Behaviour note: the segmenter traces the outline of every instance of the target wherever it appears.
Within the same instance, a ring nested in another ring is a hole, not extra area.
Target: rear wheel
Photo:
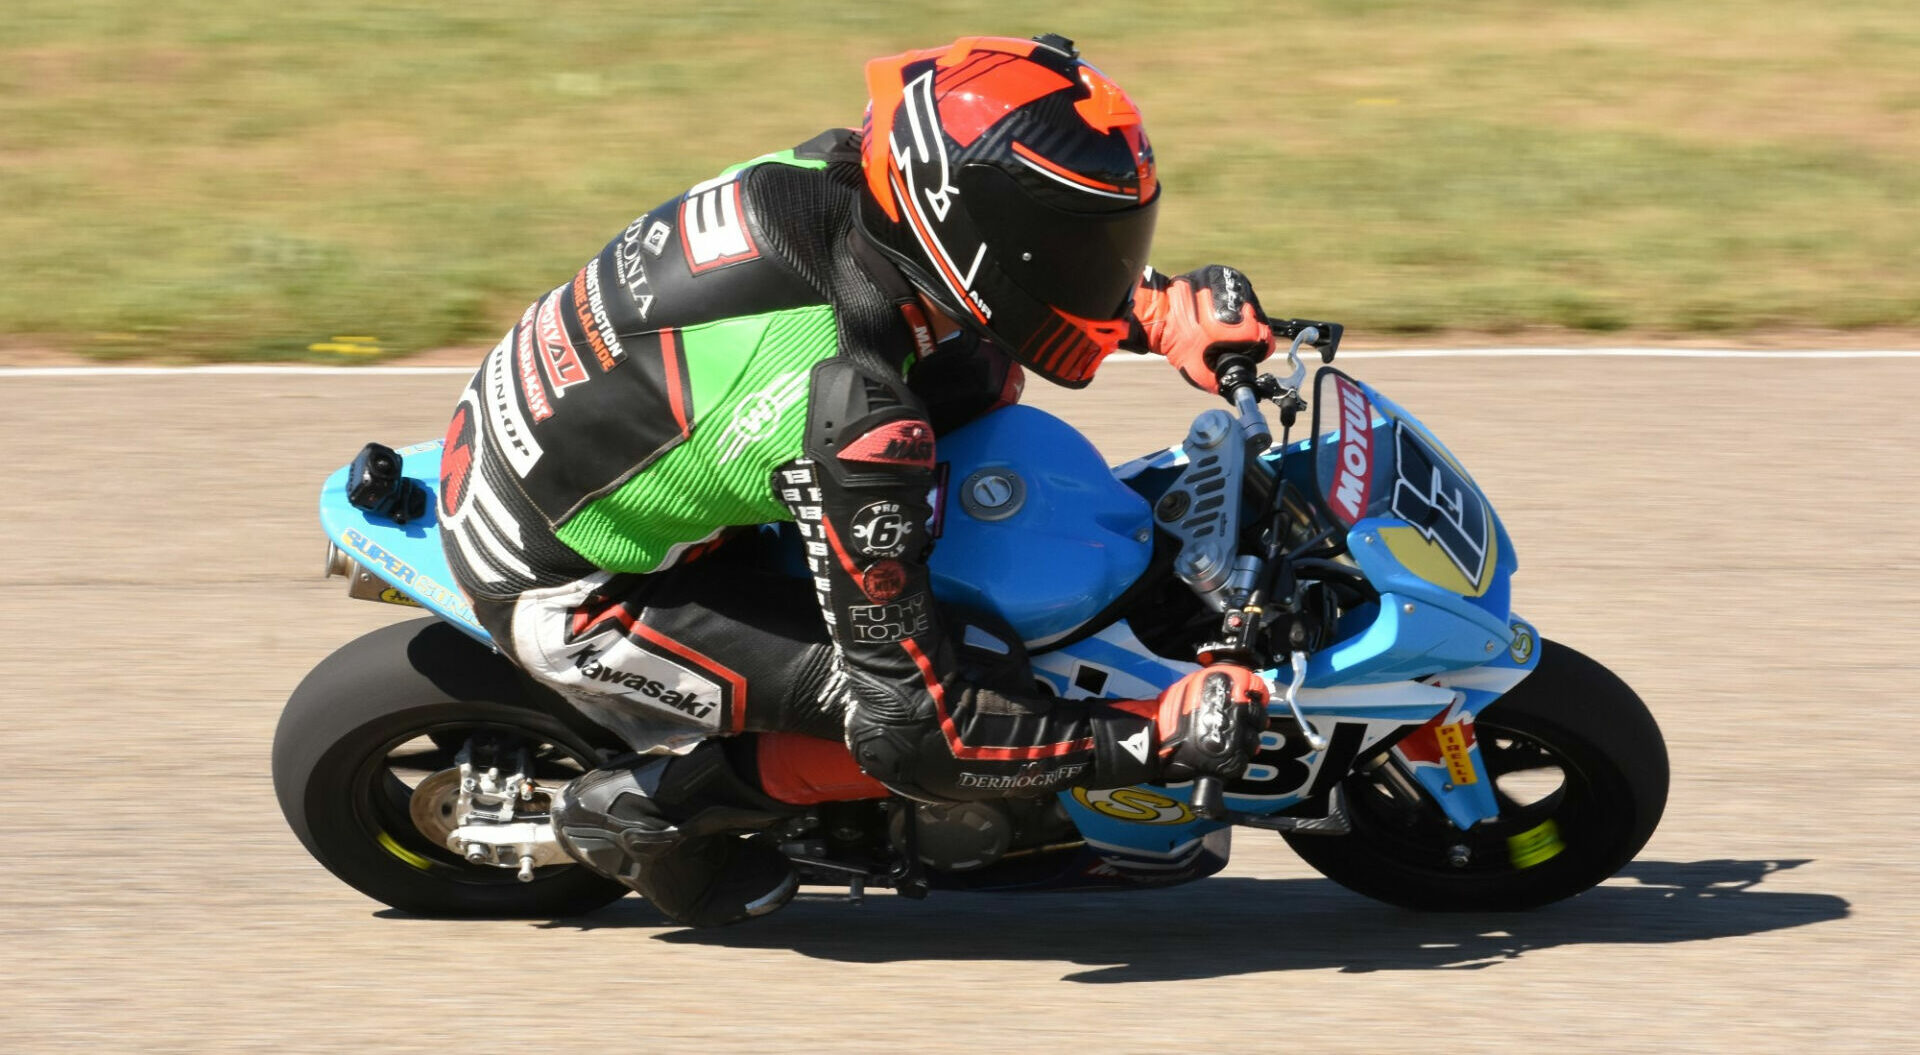
[[[588,912],[625,895],[627,889],[574,864],[542,866],[526,884],[511,870],[470,863],[446,847],[445,837],[452,829],[451,802],[458,789],[455,755],[465,747],[478,759],[526,757],[536,783],[554,788],[597,766],[607,750],[619,750],[606,733],[567,710],[543,703],[506,661],[442,622],[420,619],[377,630],[339,649],[307,676],[288,702],[274,739],[273,772],[277,796],[290,826],[315,858],[343,881],[375,899],[407,912],[433,916],[552,917]]]
[[[1496,819],[1461,832],[1428,799],[1410,803],[1381,778],[1357,771],[1343,782],[1353,830],[1348,836],[1286,836],[1290,845],[1310,866],[1352,891],[1405,908],[1439,911],[1494,911],[1532,908],[1581,893],[1616,873],[1646,844],[1664,811],[1669,779],[1667,752],[1658,727],[1637,694],[1603,666],[1569,647],[1546,641],[1537,670],[1477,716],[1473,728],[1501,811]]]

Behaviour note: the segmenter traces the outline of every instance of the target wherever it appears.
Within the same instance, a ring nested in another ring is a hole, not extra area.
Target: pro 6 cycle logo
[[[877,558],[892,558],[901,556],[907,549],[909,523],[900,504],[893,502],[875,502],[865,506],[856,513],[852,521],[853,546],[862,555]]]

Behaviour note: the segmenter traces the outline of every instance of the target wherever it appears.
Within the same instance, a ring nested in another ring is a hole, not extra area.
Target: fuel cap
[[[1024,482],[1019,475],[1005,468],[990,468],[977,471],[968,477],[963,484],[960,493],[963,509],[975,519],[986,521],[999,521],[1015,515],[1024,505],[1026,497]]]

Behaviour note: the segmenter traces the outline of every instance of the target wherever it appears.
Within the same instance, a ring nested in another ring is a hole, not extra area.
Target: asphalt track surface
[[[1515,605],[1547,633],[1608,662],[1647,698],[1669,737],[1675,783],[1664,826],[1623,876],[1576,900],[1528,914],[1424,916],[1383,908],[1316,877],[1268,833],[1243,832],[1224,876],[1174,890],[1132,895],[874,897],[857,909],[819,888],[768,921],[708,933],[674,929],[634,897],[581,920],[477,923],[407,919],[363,898],[315,865],[284,826],[268,780],[268,749],[280,704],[302,675],[335,646],[406,611],[345,598],[341,580],[322,581],[313,496],[322,477],[370,438],[397,444],[438,435],[460,381],[443,375],[0,377],[0,690],[7,806],[0,810],[0,1051],[786,1051],[919,1052],[1915,1050],[1920,950],[1915,666],[1920,364],[1908,360],[1356,359],[1349,367],[1422,415],[1475,473],[1506,519],[1521,558]],[[1116,460],[1174,441],[1205,401],[1156,369],[1111,370],[1087,393],[1037,392],[1035,401],[1081,425]]]

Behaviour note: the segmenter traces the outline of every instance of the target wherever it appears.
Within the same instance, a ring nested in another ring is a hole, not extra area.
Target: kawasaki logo
[[[696,719],[706,719],[713,711],[716,704],[699,696],[696,692],[674,689],[643,674],[620,670],[597,661],[598,649],[586,648],[570,657],[576,669],[588,680],[606,683],[623,688],[682,712]]]

